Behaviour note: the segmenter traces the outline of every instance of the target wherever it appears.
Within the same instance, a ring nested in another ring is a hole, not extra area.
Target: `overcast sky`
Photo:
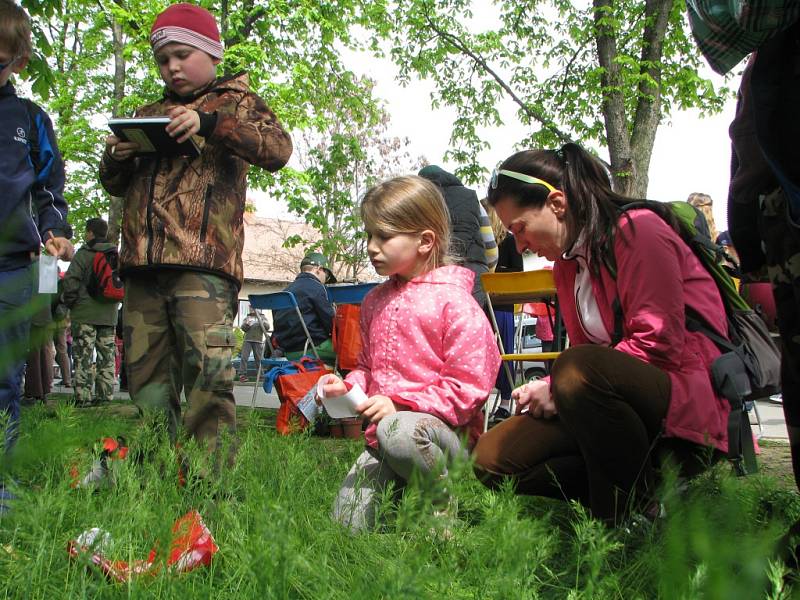
[[[731,99],[721,114],[702,119],[696,111],[677,113],[659,126],[651,163],[648,197],[655,200],[685,200],[691,192],[708,193],[714,201],[714,214],[718,232],[726,229],[726,202],[730,160],[728,129],[736,103]],[[391,120],[390,133],[409,138],[411,156],[423,155],[431,162],[452,171],[458,165],[446,163],[443,157],[448,147],[454,111],[447,108],[432,110],[430,104],[431,83],[418,81],[402,88],[396,81],[397,68],[389,61],[362,55],[352,55],[346,60],[353,70],[376,80],[376,96],[385,100]],[[502,127],[482,131],[490,147],[479,156],[488,170],[515,151],[514,142],[524,137],[514,116],[515,105],[509,100],[500,109],[506,124]],[[280,205],[261,201],[258,205],[259,213],[272,215],[285,213]],[[709,69],[705,69],[702,75],[713,79],[717,85],[723,81]],[[728,87],[735,90],[738,86],[738,76],[728,82]],[[483,196],[483,189],[478,189],[479,196]]]

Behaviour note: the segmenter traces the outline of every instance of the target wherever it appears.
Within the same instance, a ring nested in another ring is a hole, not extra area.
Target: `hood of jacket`
[[[463,186],[463,184],[459,178],[436,165],[430,165],[423,168],[419,171],[419,176],[429,180],[441,187]]]

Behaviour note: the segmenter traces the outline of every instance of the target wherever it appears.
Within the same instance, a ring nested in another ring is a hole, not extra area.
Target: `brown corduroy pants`
[[[564,351],[552,367],[551,389],[558,412],[555,418],[541,419],[525,414],[508,419],[481,436],[474,451],[476,476],[488,487],[493,488],[510,478],[520,494],[579,500],[590,508],[593,515],[610,523],[616,523],[632,509],[640,510],[651,504],[655,483],[654,466],[665,450],[673,453],[680,466],[699,459],[704,453],[700,446],[681,440],[659,438],[669,404],[671,385],[668,375],[660,369],[624,353],[602,346],[582,345]]]

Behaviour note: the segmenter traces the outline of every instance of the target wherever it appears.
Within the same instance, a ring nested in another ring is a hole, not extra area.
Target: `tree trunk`
[[[603,68],[602,83],[605,98],[602,109],[605,124],[614,189],[619,193],[635,198],[646,198],[649,181],[649,168],[656,132],[661,119],[660,100],[661,73],[659,67],[663,53],[663,44],[673,0],[647,0],[645,7],[646,25],[641,59],[642,69],[647,77],[641,78],[639,86],[639,97],[634,115],[630,121],[626,117],[622,88],[623,84],[616,61],[617,56],[616,33],[605,17],[610,12],[612,0],[594,0],[594,15],[597,31],[596,39],[599,65]]]
[[[631,138],[631,153],[634,164],[634,171],[637,175],[629,195],[638,198],[646,198],[649,181],[649,167],[656,134],[661,118],[661,72],[657,65],[661,64],[663,56],[663,46],[672,5],[672,0],[647,0],[645,8],[645,17],[647,21],[644,33],[644,44],[641,57],[642,68],[648,77],[642,79],[639,88],[639,99],[634,117]]]
[[[113,104],[113,116],[119,116],[120,106],[125,94],[126,66],[124,54],[124,36],[121,24],[113,18],[112,27],[114,55]],[[122,217],[123,197],[111,196],[109,206],[109,227],[108,240],[112,243],[118,245],[120,240],[120,229]]]

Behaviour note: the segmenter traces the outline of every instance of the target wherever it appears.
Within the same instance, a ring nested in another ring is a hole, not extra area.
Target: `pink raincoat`
[[[365,297],[361,311],[362,350],[358,359],[358,367],[347,375],[346,383],[357,383],[371,396],[379,394],[389,396],[396,405],[414,411],[434,415],[456,430],[467,431],[472,446],[481,432],[482,420],[480,410],[494,385],[500,363],[498,348],[489,321],[471,295],[474,273],[460,266],[444,266],[405,282],[393,277],[373,290]],[[370,424],[366,432],[367,445],[377,447],[375,432],[378,424]]]
[[[671,380],[671,399],[664,425],[664,436],[681,438],[700,444],[710,444],[723,451],[727,451],[727,426],[729,406],[712,388],[709,368],[721,351],[702,333],[686,331],[684,306],[689,306],[705,318],[710,326],[724,336],[727,331],[725,312],[715,283],[689,247],[658,215],[646,209],[628,211],[632,224],[623,217],[614,244],[617,279],[603,266],[599,278],[592,276],[592,288],[604,326],[612,338],[614,329],[613,300],[619,296],[623,317],[623,339],[614,348],[636,357],[665,371]],[[554,277],[566,328],[572,345],[591,343],[582,328],[576,309],[575,288],[576,260],[560,258],[555,262]]]

